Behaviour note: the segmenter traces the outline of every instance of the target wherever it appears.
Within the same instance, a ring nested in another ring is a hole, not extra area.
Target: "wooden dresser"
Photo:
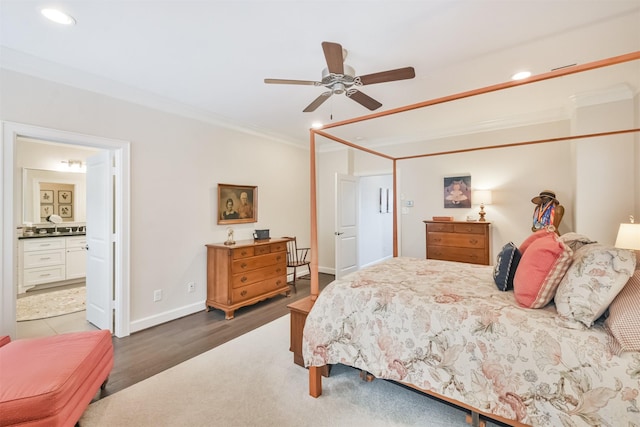
[[[206,301],[207,311],[213,308],[224,310],[226,319],[232,319],[236,309],[255,303],[278,294],[288,295],[290,291],[287,281],[286,252],[286,238],[274,239],[264,240],[251,240],[237,241],[235,245],[213,244],[207,244],[207,297]]]
[[[491,265],[490,250],[491,235],[490,230],[490,222],[439,221],[423,221],[426,225],[426,259],[433,259],[444,260],[486,265]]]

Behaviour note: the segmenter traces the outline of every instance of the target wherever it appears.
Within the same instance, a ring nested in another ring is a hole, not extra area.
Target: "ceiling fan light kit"
[[[322,86],[328,89],[319,96],[306,107],[302,112],[313,112],[331,96],[343,94],[372,111],[380,108],[383,104],[353,87],[414,78],[416,73],[413,67],[408,67],[360,76],[356,76],[355,70],[344,62],[347,55],[347,50],[342,48],[341,44],[330,42],[323,42],[322,46],[328,68],[323,69],[321,81],[314,81],[266,78],[264,82],[268,84],[288,84]]]

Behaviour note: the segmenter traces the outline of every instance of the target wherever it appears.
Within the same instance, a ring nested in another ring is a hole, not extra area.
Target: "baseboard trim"
[[[203,300],[198,302],[185,306],[151,316],[136,320],[130,323],[130,332],[133,333],[164,323],[204,310],[205,310],[205,301]]]

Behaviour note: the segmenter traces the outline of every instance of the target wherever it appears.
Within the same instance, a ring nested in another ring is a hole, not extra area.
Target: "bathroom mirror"
[[[23,178],[22,182],[23,196],[23,223],[43,224],[47,222],[46,218],[50,215],[57,215],[61,217],[63,222],[86,222],[86,173],[76,173],[37,169],[23,168]]]

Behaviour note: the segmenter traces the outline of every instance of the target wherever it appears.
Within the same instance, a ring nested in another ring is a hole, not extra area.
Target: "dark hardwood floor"
[[[310,295],[310,279],[301,278],[296,281],[297,293],[291,292],[289,297],[279,295],[250,306],[235,310],[234,319],[225,320],[223,312],[215,309],[208,312],[204,309],[200,312],[138,332],[124,338],[113,338],[114,350],[114,365],[106,389],[101,393],[101,397],[107,396],[183,362],[289,313],[286,305]],[[319,286],[322,290],[335,276],[321,273],[319,277]]]

